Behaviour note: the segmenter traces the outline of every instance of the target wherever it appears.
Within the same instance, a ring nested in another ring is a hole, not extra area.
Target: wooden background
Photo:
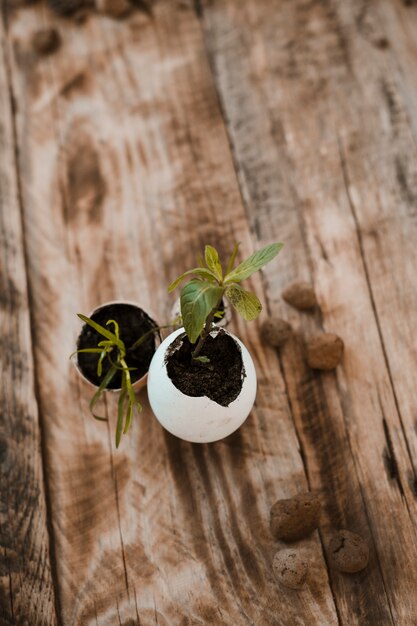
[[[417,401],[417,5],[396,0],[156,0],[149,13],[139,10],[122,22],[94,15],[81,24],[56,18],[41,4],[20,8],[17,0],[3,1],[0,34],[0,306],[1,411],[0,582],[1,625],[127,626],[228,625],[415,625],[417,621]],[[285,250],[251,285],[266,305],[261,322],[269,312],[291,321],[296,335],[278,355],[260,343],[258,322],[245,325],[234,316],[232,326],[253,354],[260,380],[256,406],[239,432],[214,445],[190,445],[167,434],[154,419],[143,394],[144,410],[117,452],[114,448],[114,398],[108,400],[109,426],[93,421],[88,412],[89,391],[68,361],[80,326],[75,315],[113,298],[135,300],[164,323],[173,304],[165,286],[193,262],[205,243],[217,244],[224,258],[239,240],[244,255],[274,240],[285,241]],[[269,510],[274,500],[309,488],[319,494],[324,508],[321,530],[303,543],[313,562],[310,584],[300,593],[282,588],[272,579],[271,560],[278,545],[268,533]],[[331,532],[342,527],[361,533],[370,543],[370,567],[351,577],[329,567],[326,549]],[[322,329],[338,333],[347,344],[343,362],[335,373],[314,373],[305,366],[302,339]],[[281,301],[281,290],[294,278],[313,282],[322,311],[302,315]],[[29,40],[35,29],[55,24],[62,36],[61,50],[47,58],[36,57]]]

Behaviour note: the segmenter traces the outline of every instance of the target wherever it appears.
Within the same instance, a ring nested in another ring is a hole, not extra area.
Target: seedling
[[[168,291],[172,293],[187,276],[194,276],[181,290],[181,315],[186,333],[191,344],[195,346],[192,355],[193,360],[205,364],[210,360],[200,354],[206,339],[212,329],[213,322],[222,300],[225,296],[242,317],[248,322],[258,317],[262,309],[262,305],[256,295],[244,289],[240,283],[271,261],[284,246],[280,243],[273,243],[253,254],[237,266],[233,268],[240,244],[236,244],[224,272],[217,251],[212,245],[205,245],[205,261],[200,257],[199,262],[200,266],[186,271],[169,286]]]
[[[103,338],[96,347],[79,349],[70,356],[80,353],[91,353],[99,355],[97,363],[97,376],[101,379],[103,371],[103,363],[107,360],[109,366],[97,390],[91,399],[89,405],[90,410],[94,418],[98,420],[107,421],[107,417],[103,417],[95,412],[95,406],[111,383],[117,372],[121,370],[121,384],[118,402],[118,415],[116,429],[116,448],[119,447],[122,433],[126,434],[131,426],[134,409],[139,413],[143,409],[133,389],[130,371],[137,369],[128,366],[126,360],[128,353],[137,349],[151,335],[158,332],[163,328],[167,328],[172,325],[158,327],[156,326],[145,333],[131,346],[127,348],[120,336],[119,324],[113,319],[108,320],[105,327],[99,324],[92,319],[82,314],[77,314],[80,319],[99,333]],[[113,333],[108,327],[112,326]]]

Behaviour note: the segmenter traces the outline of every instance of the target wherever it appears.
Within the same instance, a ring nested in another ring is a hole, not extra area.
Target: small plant
[[[200,256],[199,262],[201,267],[196,267],[185,272],[180,276],[169,286],[168,291],[172,293],[187,276],[195,276],[181,290],[181,315],[186,333],[191,344],[195,346],[192,355],[193,360],[204,364],[210,362],[207,357],[200,355],[205,341],[209,334],[222,299],[226,297],[243,318],[248,321],[254,320],[261,312],[262,306],[256,295],[244,289],[240,283],[271,261],[279,252],[284,245],[280,243],[273,243],[253,254],[233,269],[239,247],[237,243],[224,272],[217,251],[212,245],[205,245],[205,263]]]
[[[134,408],[139,413],[143,408],[137,399],[134,391],[130,372],[137,368],[127,366],[126,358],[130,352],[138,348],[151,335],[171,326],[154,327],[144,334],[131,346],[127,348],[120,336],[119,324],[113,319],[108,320],[105,327],[99,324],[92,319],[82,314],[77,314],[80,319],[100,334],[103,338],[96,347],[79,349],[71,355],[82,353],[91,353],[99,355],[97,363],[97,377],[102,379],[98,388],[91,399],[89,405],[93,417],[98,420],[107,421],[107,418],[99,415],[94,410],[95,406],[111,383],[117,372],[121,371],[121,380],[120,393],[118,401],[118,415],[116,429],[116,448],[119,447],[122,433],[126,434],[131,426]],[[107,372],[103,375],[103,364],[107,361]],[[107,328],[113,326],[113,331]]]

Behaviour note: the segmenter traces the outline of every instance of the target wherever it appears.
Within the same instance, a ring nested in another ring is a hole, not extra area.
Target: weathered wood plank
[[[271,311],[288,317],[297,329],[297,339],[282,351],[282,365],[295,422],[301,440],[311,487],[323,490],[326,506],[325,541],[332,527],[347,527],[360,532],[371,541],[373,556],[369,569],[356,579],[332,574],[331,578],[341,619],[345,624],[397,623],[412,624],[417,613],[416,525],[415,472],[412,453],[416,444],[412,413],[414,391],[411,372],[415,370],[412,303],[416,292],[415,259],[416,223],[413,215],[412,180],[417,155],[405,114],[401,120],[402,137],[393,129],[381,89],[403,58],[390,56],[381,32],[374,32],[371,42],[362,35],[360,19],[369,3],[315,2],[249,2],[242,4],[231,0],[207,4],[204,11],[204,24],[248,212],[259,242],[278,234],[287,244],[286,264],[279,273],[266,272]],[[336,375],[313,375],[304,365],[303,338],[323,328],[339,333],[346,341],[346,355]],[[299,315],[277,300],[284,283],[297,277],[314,281],[321,305],[321,315]],[[402,72],[402,85],[415,84],[415,73]],[[403,165],[405,184],[398,175],[398,157]]]
[[[244,253],[252,251],[252,240],[236,180],[226,133],[206,56],[200,25],[191,6],[169,1],[155,3],[153,17],[138,13],[127,22],[116,23],[104,18],[90,18],[83,26],[64,25],[62,50],[45,62],[33,57],[28,48],[28,36],[32,29],[53,19],[37,7],[13,14],[8,37],[16,59],[13,70],[23,186],[25,225],[43,413],[63,621],[70,625],[159,624],[334,624],[338,622],[318,537],[303,542],[312,555],[314,576],[309,587],[299,593],[286,592],[274,583],[270,565],[276,547],[268,531],[269,509],[275,498],[305,489],[306,480],[286,397],[284,381],[275,354],[259,345],[257,326],[234,325],[254,355],[260,379],[256,408],[242,431],[218,444],[199,446],[178,441],[162,430],[147,407],[118,452],[113,453],[113,420],[109,429],[92,421],[87,408],[89,390],[78,380],[67,359],[79,328],[74,313],[113,297],[137,300],[167,320],[171,304],[164,287],[193,260],[205,241],[217,242],[224,255],[240,239]],[[262,286],[259,277],[252,285],[262,298]],[[114,402],[109,398],[108,411],[114,415]]]
[[[30,625],[52,625],[57,623],[56,618],[48,535],[37,404],[35,396],[34,369],[30,327],[26,276],[18,195],[12,113],[4,46],[3,28],[0,19],[0,369],[1,387],[0,432],[0,469],[1,475],[0,504],[0,622],[3,626]]]
[[[381,2],[370,6],[358,5],[354,14],[361,33],[366,35],[369,43],[358,50],[358,60],[367,54],[371,62],[366,65],[358,63],[357,72],[367,100],[374,104],[380,102],[379,116],[373,115],[367,124],[367,135],[345,147],[345,176],[361,241],[362,252],[369,279],[376,317],[379,321],[381,338],[398,409],[413,466],[402,477],[417,496],[417,424],[413,388],[417,356],[415,350],[415,317],[417,309],[416,268],[417,256],[415,243],[417,239],[417,81],[414,70],[417,57],[417,7],[408,7],[402,3]],[[387,45],[382,54],[371,42],[386,39]],[[374,147],[372,152],[366,144],[367,139]],[[368,179],[374,183],[368,186]]]

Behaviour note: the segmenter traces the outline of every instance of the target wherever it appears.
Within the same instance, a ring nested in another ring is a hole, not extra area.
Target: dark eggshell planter
[[[136,303],[128,301],[109,301],[95,308],[88,316],[92,319],[105,309],[111,307],[113,311],[106,319],[111,319],[115,317],[113,308],[118,306],[131,307],[138,310],[138,314],[142,317],[145,315],[150,324],[148,330],[158,325],[150,315]],[[84,355],[77,354],[73,361],[79,375],[92,387],[96,388],[100,385],[90,379],[83,370],[80,361]],[[151,357],[147,366],[147,371],[138,379],[131,384],[135,391],[138,391],[146,385]],[[77,349],[79,348],[83,333],[90,329],[85,323],[79,334],[77,340]],[[157,348],[159,341],[159,333],[154,333],[153,338],[154,344],[153,355]],[[123,341],[123,324],[120,319],[116,319],[120,327],[120,336]],[[121,387],[109,388],[105,391],[119,392]],[[83,347],[96,347],[99,340],[97,332],[97,340],[95,344],[87,345],[83,345]],[[101,321],[97,322],[105,327],[105,321]],[[134,371],[130,374],[134,377]],[[109,330],[113,330],[112,325]],[[94,329],[91,329],[94,334]],[[140,338],[138,336],[135,340]]]

